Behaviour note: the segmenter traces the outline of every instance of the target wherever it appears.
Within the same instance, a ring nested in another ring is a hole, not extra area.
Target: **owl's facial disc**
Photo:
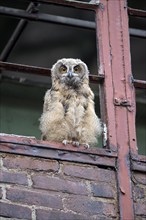
[[[73,67],[73,71],[76,73],[81,73],[82,72],[82,68],[81,65],[77,65]]]
[[[60,78],[62,83],[66,84],[68,86],[75,88],[79,86],[81,82],[82,68],[80,65],[69,65],[67,66],[63,64],[61,64],[59,68],[59,71],[61,78]]]
[[[67,67],[66,66],[62,64],[59,68],[59,72],[62,74],[68,73],[67,72]]]

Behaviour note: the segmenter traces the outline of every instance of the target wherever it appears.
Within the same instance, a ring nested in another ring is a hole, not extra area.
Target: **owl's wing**
[[[43,108],[43,112],[44,114],[47,110],[48,112],[49,107],[51,103],[51,89],[47,91],[44,97],[44,103]]]

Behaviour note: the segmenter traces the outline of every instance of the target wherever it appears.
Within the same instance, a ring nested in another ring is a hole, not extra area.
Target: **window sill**
[[[113,152],[108,149],[95,148],[85,149],[84,145],[78,148],[71,145],[64,146],[62,143],[51,142],[38,140],[34,137],[21,136],[10,134],[0,134],[0,152],[21,155],[25,155],[37,157],[56,159],[60,160],[77,162],[101,166],[106,166],[114,168],[116,167],[116,163],[117,153]]]

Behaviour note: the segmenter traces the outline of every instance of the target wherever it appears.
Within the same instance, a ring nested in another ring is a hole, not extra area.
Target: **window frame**
[[[70,7],[81,8],[94,11],[96,18],[95,17],[96,34],[99,51],[99,70],[97,75],[90,76],[90,79],[99,84],[100,88],[100,104],[103,111],[102,115],[102,119],[107,126],[107,131],[108,141],[105,149],[92,149],[88,150],[82,149],[75,149],[71,146],[65,147],[61,145],[43,142],[32,139],[29,139],[21,137],[2,135],[0,137],[0,142],[8,145],[13,151],[18,150],[16,146],[22,146],[27,145],[32,146],[35,152],[35,146],[53,149],[62,149],[59,155],[64,155],[64,150],[83,152],[90,157],[91,161],[98,159],[92,156],[93,151],[96,151],[98,156],[106,154],[110,157],[117,157],[117,175],[119,191],[118,197],[120,205],[120,219],[134,219],[133,201],[131,200],[132,194],[131,177],[130,170],[131,158],[136,158],[135,161],[139,157],[137,149],[136,137],[135,118],[136,109],[135,98],[135,87],[146,89],[146,82],[141,80],[133,79],[131,67],[128,18],[128,14],[135,13],[130,9],[128,9],[126,0],[111,1],[103,0],[86,3],[78,1],[52,0],[35,0],[36,3],[48,4],[52,3],[58,5],[62,5]],[[0,69],[3,70],[29,72],[39,74],[50,75],[50,69],[42,68],[18,64],[14,64],[6,62],[7,56],[9,53],[13,48],[14,44],[8,47],[5,51],[5,56],[2,57],[0,63]],[[21,20],[19,24],[20,26],[15,33],[16,43],[25,26],[25,20]],[[35,6],[35,10],[33,12],[38,13]],[[86,156],[84,162],[88,161]],[[30,19],[34,16],[29,15]],[[24,148],[25,153],[28,150]],[[22,19],[27,18],[23,16]]]

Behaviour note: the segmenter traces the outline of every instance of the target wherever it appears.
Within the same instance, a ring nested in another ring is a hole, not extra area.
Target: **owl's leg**
[[[46,141],[47,139],[48,138],[44,135],[41,135],[41,140]]]
[[[91,148],[89,147],[91,146],[87,143],[83,143],[80,145],[82,145],[87,149]]]

